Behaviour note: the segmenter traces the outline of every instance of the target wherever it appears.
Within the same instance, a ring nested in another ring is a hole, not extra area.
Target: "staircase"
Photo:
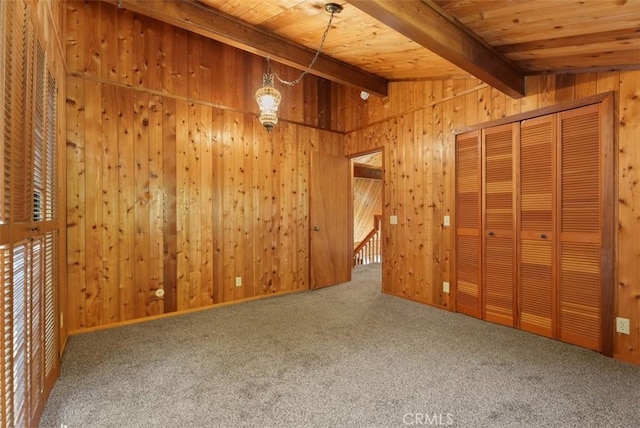
[[[381,223],[382,215],[374,215],[374,224],[372,229],[360,243],[354,248],[354,266],[381,262]]]

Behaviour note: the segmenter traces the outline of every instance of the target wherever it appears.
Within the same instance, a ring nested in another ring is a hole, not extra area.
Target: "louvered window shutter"
[[[46,77],[46,118],[45,122],[46,126],[46,133],[45,160],[46,164],[44,182],[45,201],[44,212],[44,220],[51,221],[57,218],[57,152],[57,144],[58,144],[56,131],[57,127],[57,113],[56,109],[57,95],[57,86],[54,76],[47,70]]]
[[[57,251],[59,227],[57,212],[57,122],[56,111],[58,99],[55,79],[47,69],[47,55],[33,26],[33,20],[26,17],[37,13],[30,9],[35,3],[23,1],[0,1],[0,66],[0,93],[3,105],[0,111],[0,125],[2,129],[2,144],[0,148],[0,225],[2,229],[0,245],[0,329],[2,336],[0,355],[0,373],[2,401],[0,411],[0,425],[4,427],[36,426],[44,405],[45,398],[51,389],[59,368],[57,334]]]
[[[559,338],[564,341],[585,347],[598,350],[600,346],[600,309],[601,305],[600,260],[601,236],[600,201],[600,126],[599,105],[592,105],[559,114],[560,150],[560,229],[559,258],[560,262],[559,283]]]
[[[514,152],[517,139],[517,128],[515,123],[486,129],[483,131],[484,163],[484,245],[483,288],[484,292],[483,301],[484,319],[493,322],[510,326],[514,326],[514,306],[515,290],[514,271],[515,267],[514,224]]]
[[[7,45],[10,39],[9,33],[7,30],[7,2],[0,2],[0,68],[3,72],[0,76],[0,113],[0,121],[1,133],[0,140],[3,144],[0,144],[0,225],[7,222],[9,218],[10,204],[8,189],[9,184],[7,181],[7,172],[5,166],[7,158],[7,150],[8,146],[5,143],[8,122],[5,117],[9,111],[10,96],[6,93],[5,88],[7,81],[7,74],[10,69],[7,65],[8,61],[6,57]]]
[[[58,247],[57,231],[52,231],[46,234],[44,245],[44,347],[44,371],[46,381],[48,385],[52,385],[56,375],[58,344],[56,330],[56,319],[57,307],[56,302],[58,285],[57,254],[56,250]]]
[[[481,318],[480,293],[480,286],[481,275],[480,271],[481,237],[480,229],[481,225],[481,206],[480,133],[476,132],[458,135],[456,147],[456,181],[457,185],[456,194],[456,299],[457,311],[477,318]]]
[[[45,162],[44,157],[45,132],[44,128],[45,115],[44,111],[45,103],[44,99],[45,95],[44,87],[45,81],[45,52],[39,43],[37,43],[35,59],[34,99],[33,130],[33,221],[43,221],[43,215],[44,165]]]
[[[24,2],[10,1],[0,4],[0,19],[4,28],[2,44],[2,70],[0,74],[2,91],[2,158],[0,162],[2,188],[0,206],[0,224],[12,232],[11,223],[29,221],[31,196],[29,196],[30,140],[25,119],[29,112],[28,91],[27,84],[29,77],[26,8]],[[0,314],[2,340],[0,353],[2,400],[0,418],[0,425],[22,427],[28,424],[29,366],[29,305],[28,297],[30,274],[30,250],[28,241],[21,237],[12,242],[3,240],[0,244],[0,265],[2,277],[0,291],[2,306]]]
[[[6,421],[7,425],[18,427],[26,426],[27,417],[28,377],[28,338],[27,334],[28,322],[27,291],[29,287],[29,247],[27,242],[20,242],[13,247],[12,256],[11,280],[8,289],[10,295],[7,303],[12,307],[7,311],[9,316],[5,320],[9,325],[8,332],[11,336],[9,352],[6,352],[11,366],[8,371],[12,374],[4,379],[9,380],[7,390],[8,407],[11,415],[7,415]]]
[[[31,276],[29,281],[28,296],[29,332],[28,330],[29,354],[29,384],[30,398],[29,402],[30,406],[30,420],[34,420],[42,409],[41,397],[44,387],[44,373],[43,369],[44,357],[43,353],[44,349],[43,310],[43,279],[42,256],[43,249],[42,238],[36,238],[31,243],[31,256],[29,268],[29,272]]]
[[[519,272],[520,294],[520,329],[550,337],[554,336],[555,317],[554,254],[554,214],[555,156],[554,152],[555,142],[555,114],[522,122],[520,140],[520,255]]]
[[[30,176],[27,172],[29,143],[26,134],[27,127],[24,121],[28,111],[27,100],[27,80],[28,76],[27,45],[26,5],[21,2],[9,1],[2,4],[2,20],[5,27],[3,45],[3,67],[1,76],[4,80],[3,91],[3,127],[4,143],[2,147],[2,200],[0,206],[0,220],[4,223],[11,221],[27,221],[29,217],[29,203],[32,197],[28,197],[28,180]]]

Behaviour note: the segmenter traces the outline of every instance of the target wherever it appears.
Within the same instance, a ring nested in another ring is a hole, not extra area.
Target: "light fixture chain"
[[[332,10],[328,24],[324,32],[318,49],[314,57],[307,68],[298,76],[295,80],[289,81],[283,79],[275,72],[273,72],[278,81],[283,84],[289,86],[294,86],[299,83],[304,76],[308,74],[317,61],[321,52],[333,20],[335,12]],[[267,57],[267,62],[269,62],[269,57]]]

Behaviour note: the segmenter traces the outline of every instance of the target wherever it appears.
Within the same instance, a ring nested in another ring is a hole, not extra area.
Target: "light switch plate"
[[[443,282],[443,292],[445,293],[449,293],[450,287],[450,286],[449,282],[445,282],[447,281]]]
[[[443,225],[446,226],[450,226],[450,217],[449,215],[445,215],[443,221]]]
[[[390,224],[394,225],[398,224],[398,217],[395,215],[391,215],[390,218]]]
[[[242,286],[242,277],[239,276],[235,278],[235,283],[236,287],[238,287]]]

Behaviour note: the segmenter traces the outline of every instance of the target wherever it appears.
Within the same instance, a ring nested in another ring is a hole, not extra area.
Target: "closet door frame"
[[[602,247],[600,257],[601,269],[600,273],[601,287],[601,330],[600,343],[601,353],[608,356],[613,356],[615,330],[614,326],[615,322],[614,316],[615,288],[618,284],[615,266],[618,258],[616,229],[618,216],[617,204],[618,196],[617,169],[616,160],[617,134],[615,124],[615,112],[617,111],[613,93],[600,103],[600,119],[601,123],[600,136],[601,165],[600,176],[600,206],[602,223],[601,238]]]

